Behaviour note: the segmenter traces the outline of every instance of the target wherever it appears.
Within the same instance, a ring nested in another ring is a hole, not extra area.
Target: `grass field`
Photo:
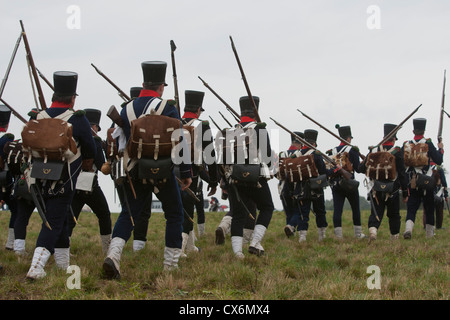
[[[339,241],[334,238],[331,212],[327,213],[328,227],[326,240],[317,242],[317,231],[313,215],[306,243],[299,244],[297,235],[288,239],[283,232],[285,221],[284,212],[275,212],[263,242],[266,254],[262,258],[247,254],[244,260],[236,260],[233,255],[229,235],[224,246],[214,245],[214,232],[224,213],[206,212],[206,235],[197,241],[197,246],[201,248],[201,252],[190,255],[179,263],[179,271],[163,272],[164,220],[162,213],[153,213],[150,222],[147,245],[143,251],[133,253],[131,240],[126,244],[121,261],[121,281],[102,279],[102,266],[103,260],[96,216],[91,213],[82,213],[72,238],[70,265],[77,265],[81,271],[80,289],[69,289],[68,280],[71,274],[56,268],[52,256],[46,266],[47,278],[32,282],[25,279],[30,264],[35,243],[40,227],[40,218],[35,212],[32,216],[28,230],[26,247],[28,255],[22,258],[5,249],[10,213],[3,210],[0,214],[0,264],[4,265],[0,277],[0,300],[116,300],[140,300],[147,299],[170,300],[384,300],[448,300],[450,296],[450,216],[445,212],[444,229],[437,230],[434,239],[426,239],[421,223],[416,223],[412,240],[390,240],[387,219],[382,222],[377,241],[370,243],[365,239],[359,240],[354,238],[350,211],[345,212],[343,219],[344,239]],[[369,266],[378,266],[380,276],[380,288],[369,288],[375,275]],[[368,234],[367,227],[368,211],[362,211],[363,232]],[[402,233],[404,229],[405,212],[402,212]],[[113,224],[119,215],[113,213]],[[422,221],[421,216],[416,222]]]

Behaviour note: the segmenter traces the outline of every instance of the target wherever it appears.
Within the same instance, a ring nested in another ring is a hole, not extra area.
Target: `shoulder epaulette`
[[[427,138],[429,139],[426,139],[426,143],[431,143],[431,141],[432,143],[431,138]]]
[[[263,129],[266,128],[267,124],[264,122],[260,122],[256,124],[256,127],[259,128]]]
[[[3,136],[6,138],[12,140],[14,140],[15,137],[14,134],[11,133],[7,133]]]
[[[74,115],[77,116],[82,116],[86,114],[87,113],[83,110],[76,110],[78,111],[74,111]]]
[[[314,154],[321,155],[322,154],[319,150],[315,150],[314,153]]]
[[[172,105],[172,106],[176,105],[176,100],[172,99],[168,99],[170,100],[167,100],[167,104]]]
[[[327,155],[332,155],[332,149],[330,149],[325,152]]]
[[[208,120],[202,120],[202,125],[207,126],[209,126],[210,125]]]
[[[93,138],[98,141],[102,142],[102,138],[98,136],[94,136]]]

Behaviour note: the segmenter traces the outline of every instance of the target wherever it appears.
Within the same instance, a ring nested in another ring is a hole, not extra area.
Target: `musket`
[[[233,117],[238,124],[240,121],[239,117],[237,116],[227,107],[226,109],[228,110]]]
[[[92,63],[91,62],[91,66],[97,71],[97,73],[101,76],[117,90],[120,97],[126,102],[130,101],[132,99],[123,91],[112,81],[102,72]]]
[[[190,188],[186,188],[185,191],[187,191],[187,192],[196,202],[200,202],[200,200]],[[181,188],[182,186],[182,182],[177,176],[176,179],[177,181],[180,186]]]
[[[261,122],[256,104],[251,93],[247,80],[245,75],[236,49],[233,40],[231,36],[229,36],[234,54],[238,64],[242,78],[243,81],[248,95],[252,103],[253,109],[257,122]]]
[[[22,30],[22,35],[26,49],[27,57],[31,70],[35,83],[38,93],[38,98],[42,109],[45,110],[46,108],[45,98],[44,98],[42,90],[36,70],[36,69],[32,55],[27,37],[23,24],[22,20],[20,20],[20,22]]]
[[[17,111],[12,108],[14,107],[12,107],[1,98],[0,97],[0,101],[7,107],[8,107],[15,116],[24,123],[28,123],[27,122]]]
[[[120,127],[123,128],[123,120],[120,115],[115,106],[113,105],[112,104],[107,113],[107,116],[116,124]]]
[[[233,127],[231,123],[227,120],[223,114],[219,111],[219,113],[222,117],[227,123],[230,127]]]
[[[446,70],[444,70],[444,74],[443,87],[441,103],[441,108],[439,124],[438,131],[438,137],[437,135],[438,142],[441,142],[442,140],[443,123],[443,119],[445,100],[445,94],[446,76]]]
[[[316,124],[321,128],[335,137],[343,143],[352,147],[354,147],[353,145],[349,143],[349,142],[325,127],[321,125],[321,124],[310,117],[298,109],[296,110],[302,114],[302,115]],[[363,161],[365,158],[365,156],[360,153],[358,149],[359,156]]]
[[[197,77],[201,80],[205,87],[209,89],[222,103],[226,106],[228,110],[234,114],[237,118],[240,118],[240,115],[226,102],[207,84],[200,76]]]
[[[214,124],[220,132],[221,131],[223,130],[219,127],[219,126],[213,119],[210,115],[209,117]]]
[[[173,40],[170,40],[171,52],[171,57],[173,74],[174,86],[175,93],[175,97],[176,107],[180,116],[181,116],[180,109],[180,105],[178,88],[177,75],[176,70],[175,57],[174,53],[177,47],[176,46]]]
[[[289,133],[293,136],[304,145],[320,153],[325,160],[335,167],[338,165],[334,160],[319,150],[314,146],[306,140],[294,133],[275,120],[273,118],[269,117],[276,124]],[[342,168],[339,171],[344,178],[348,180],[351,179],[351,174]]]
[[[421,103],[416,109],[412,112],[399,124],[393,129],[392,129],[390,133],[384,137],[382,141],[375,146],[376,147],[377,147],[392,139],[395,135],[401,128],[404,123],[411,117],[415,114],[422,105]],[[369,149],[373,148],[374,147],[369,147]]]
[[[3,92],[6,85],[7,80],[14,60],[23,34],[21,32],[19,37],[16,42],[11,58],[4,77],[1,84],[0,89],[0,99],[2,96]]]
[[[39,70],[39,69],[36,68],[37,71],[39,75],[44,81],[52,90],[53,91],[54,91],[54,87],[50,82]]]

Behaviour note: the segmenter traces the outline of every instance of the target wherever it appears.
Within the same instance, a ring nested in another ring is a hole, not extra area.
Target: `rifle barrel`
[[[343,143],[345,143],[345,144],[353,147],[353,145],[348,142],[348,141],[337,135],[333,132],[322,125],[318,122],[313,119],[298,109],[296,110],[299,112],[305,117],[310,120],[314,123],[318,125],[318,126],[338,139]],[[363,155],[358,151],[360,158],[364,160],[365,158],[365,156]]]
[[[233,40],[231,36],[229,36],[234,54],[239,67],[242,78],[243,81],[248,95],[252,103],[252,104],[256,119],[259,122],[261,122],[256,104],[253,98],[253,96],[250,90],[245,74],[242,66],[236,49]]]
[[[122,99],[126,102],[130,101],[132,99],[122,90],[111,80],[102,72],[92,63],[91,62],[91,66],[95,69],[97,73],[101,76],[117,90]]]
[[[24,123],[27,123],[27,121],[12,107],[1,98],[0,97],[0,101],[7,107],[8,107],[15,116]]]
[[[381,142],[376,145],[376,147],[377,147],[390,140],[401,128],[404,123],[417,112],[422,105],[423,104],[421,104],[412,111],[404,120],[393,129],[392,129],[390,133],[383,138]]]
[[[173,74],[174,86],[175,93],[175,97],[176,107],[181,118],[180,106],[179,97],[178,87],[177,74],[176,70],[175,57],[174,53],[177,47],[176,46],[173,40],[170,40],[171,50],[171,57]]]
[[[32,73],[38,93],[38,98],[42,109],[45,110],[46,108],[45,98],[44,98],[42,90],[36,70],[36,69],[32,55],[27,37],[22,20],[20,20],[20,22],[22,30],[22,35],[24,42],[27,54],[28,59],[31,69]]]
[[[440,117],[438,131],[438,142],[441,142],[442,140],[443,122],[443,115],[445,111],[444,109],[445,101],[445,95],[446,77],[446,70],[444,70],[443,90],[442,93],[441,108]]]
[[[209,89],[222,103],[226,106],[228,110],[232,112],[236,117],[240,118],[240,115],[225,101],[207,84],[200,76],[197,77],[201,80],[205,87]]]
[[[3,92],[6,85],[7,80],[9,76],[10,71],[12,67],[13,62],[15,58],[19,45],[22,38],[22,32],[21,32],[18,39],[17,39],[12,55],[4,77],[1,84],[0,89],[0,99],[2,96]]]

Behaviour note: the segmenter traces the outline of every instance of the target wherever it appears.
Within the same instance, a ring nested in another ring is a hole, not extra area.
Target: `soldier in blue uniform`
[[[78,219],[82,209],[85,204],[89,206],[98,219],[100,236],[103,254],[106,254],[111,237],[111,216],[107,200],[98,182],[98,173],[105,162],[104,148],[102,139],[96,134],[101,131],[100,123],[101,115],[100,110],[88,108],[89,109],[84,109],[87,118],[91,126],[92,132],[96,146],[96,155],[94,161],[93,171],[88,173],[87,179],[90,179],[90,175],[93,175],[93,180],[88,182],[92,188],[85,188],[77,189],[72,202],[72,208],[75,219]],[[71,236],[76,224],[74,219],[69,219],[69,236]],[[78,176],[79,180],[83,178],[82,176]]]
[[[300,204],[300,221],[298,229],[299,233],[299,242],[306,241],[306,237],[309,226],[309,216],[311,209],[311,205],[316,221],[316,225],[318,229],[318,240],[321,241],[326,237],[326,229],[328,225],[326,218],[325,201],[323,188],[312,190],[308,187],[310,182],[307,180],[297,184],[297,188],[298,200]],[[294,153],[295,156],[313,154],[314,163],[319,175],[324,175],[329,176],[336,171],[333,169],[327,170],[321,153],[311,148],[305,144],[302,148]],[[304,131],[305,140],[313,146],[316,147],[318,132],[312,129],[308,129]]]
[[[274,208],[270,189],[268,185],[268,180],[270,177],[269,169],[272,161],[272,151],[270,145],[270,140],[264,123],[257,123],[255,120],[255,115],[250,97],[246,96],[240,98],[239,102],[240,106],[241,116],[240,122],[236,129],[247,130],[253,129],[255,133],[256,141],[253,140],[249,145],[249,150],[236,154],[234,163],[226,160],[224,167],[243,164],[253,164],[258,165],[258,171],[256,175],[257,183],[246,184],[246,182],[235,182],[229,171],[230,167],[226,168],[223,174],[227,181],[227,189],[233,217],[231,224],[231,235],[232,249],[235,255],[239,259],[245,258],[242,251],[243,241],[244,225],[248,218],[249,212],[246,206],[250,201],[254,202],[259,212],[250,242],[248,250],[249,254],[261,255],[265,252],[262,249],[261,242],[270,223]],[[250,158],[253,151],[257,151],[260,157],[256,162]],[[253,97],[255,104],[259,107],[259,97]],[[246,153],[250,156],[241,162]]]
[[[166,220],[166,227],[164,257],[164,270],[172,270],[178,268],[178,261],[181,254],[182,239],[183,209],[180,188],[173,172],[164,184],[155,186],[139,179],[133,170],[138,170],[139,163],[129,173],[130,179],[126,179],[123,183],[123,190],[118,193],[122,203],[129,202],[130,212],[126,206],[122,206],[121,214],[115,224],[109,249],[103,265],[103,269],[107,278],[120,278],[120,260],[123,248],[130,237],[133,229],[131,216],[135,222],[152,200],[152,193],[154,192],[162,204]],[[120,114],[124,124],[122,129],[125,139],[119,138],[119,152],[125,150],[125,146],[120,141],[128,141],[130,135],[131,121],[146,112],[150,103],[156,103],[154,110],[158,110],[161,105],[161,97],[166,85],[165,78],[167,63],[160,61],[146,61],[141,64],[143,72],[143,89],[138,97],[123,107]],[[191,184],[191,164],[183,162],[180,167],[182,191]],[[179,119],[181,129],[181,119],[176,108],[173,104],[167,103],[162,111],[161,115]]]
[[[370,148],[370,153],[381,152],[379,151],[391,153],[395,158],[395,170],[397,174],[393,181],[389,181],[380,176],[379,181],[384,182],[393,182],[392,190],[388,193],[382,191],[374,187],[374,183],[373,178],[369,185],[369,200],[371,203],[371,213],[368,220],[369,236],[369,241],[373,241],[377,239],[377,232],[381,224],[385,210],[388,218],[390,234],[393,240],[398,239],[401,225],[400,206],[400,192],[401,190],[402,200],[406,203],[408,199],[408,177],[406,173],[403,158],[403,152],[400,147],[394,145],[397,138],[395,134],[391,139],[379,146],[374,148]],[[397,126],[393,124],[388,123],[384,125],[384,136],[386,136]],[[368,166],[366,157],[365,161],[361,162],[359,172],[366,172]],[[371,166],[376,167],[375,163]]]
[[[404,236],[405,239],[411,239],[417,211],[422,202],[425,211],[426,219],[426,237],[430,238],[434,236],[435,223],[434,212],[435,208],[434,201],[434,190],[435,182],[432,176],[432,168],[429,161],[433,161],[436,165],[441,165],[443,161],[443,143],[439,142],[436,148],[431,140],[424,137],[426,125],[426,119],[422,118],[413,119],[413,127],[414,139],[407,141],[403,144],[403,149],[405,157],[405,164],[411,182],[409,190],[410,195],[407,204],[407,211]],[[425,146],[423,155],[419,152],[408,152],[418,145]]]
[[[7,133],[11,114],[11,110],[4,105],[0,105],[0,189],[0,201],[7,204],[11,214],[9,224],[7,241],[5,246],[7,250],[13,250],[15,237],[14,234],[14,225],[16,217],[16,202],[11,193],[14,182],[14,178],[9,170],[8,170],[6,158],[7,156],[4,151],[4,148],[7,143],[14,141],[14,135],[8,132]]]
[[[283,180],[281,179],[278,186],[281,200],[284,211],[286,215],[286,226],[284,227],[284,231],[287,237],[289,237],[293,235],[297,229],[299,223],[300,215],[300,211],[298,202],[295,196],[295,187],[296,183],[290,181],[288,177]],[[279,155],[279,159],[289,157],[296,151],[302,148],[302,144],[293,134],[291,137],[291,145],[287,151],[282,151]],[[304,139],[304,134],[298,131],[294,133]]]
[[[49,117],[54,118],[65,114],[72,114],[66,121],[72,125],[72,135],[77,144],[77,153],[66,165],[59,180],[54,183],[44,180],[37,179],[36,183],[42,194],[45,207],[45,215],[52,230],[43,225],[37,239],[31,266],[27,274],[27,278],[34,279],[45,277],[44,268],[49,258],[53,253],[58,267],[65,269],[69,266],[70,246],[68,227],[68,219],[71,218],[70,206],[75,193],[75,186],[80,169],[89,170],[96,153],[95,144],[88,121],[83,111],[73,112],[73,108],[75,103],[78,74],[74,72],[64,71],[54,72],[54,92],[51,106],[35,115],[39,119],[41,113],[46,113]]]
[[[358,150],[342,141],[341,144],[327,152],[329,155],[337,157],[339,156],[348,160],[348,165],[352,167],[347,170],[352,174],[351,180],[347,180],[340,176],[334,176],[330,178],[330,183],[332,191],[334,212],[333,213],[333,219],[334,231],[336,238],[340,239],[343,238],[342,225],[342,216],[345,199],[347,199],[351,207],[354,230],[354,234],[356,238],[364,238],[365,236],[362,232],[359,196],[358,184],[355,180],[355,172],[359,172],[360,163]],[[353,139],[350,126],[341,126],[337,125],[339,136],[350,144],[352,139]]]
[[[215,195],[218,182],[218,174],[212,134],[208,121],[203,121],[199,120],[199,116],[204,110],[202,106],[205,92],[192,90],[185,90],[185,106],[182,118],[184,125],[194,126],[194,136],[191,138],[194,145],[194,150],[192,172],[192,182],[189,188],[193,194],[197,194],[199,190],[201,178],[200,171],[204,171],[208,172],[209,180],[208,184],[209,196]],[[193,228],[194,209],[196,200],[186,191],[182,191],[182,197],[184,210],[189,217],[184,219],[183,228],[183,244],[182,248],[183,254],[191,252],[197,252],[198,248],[195,245],[195,235]]]

